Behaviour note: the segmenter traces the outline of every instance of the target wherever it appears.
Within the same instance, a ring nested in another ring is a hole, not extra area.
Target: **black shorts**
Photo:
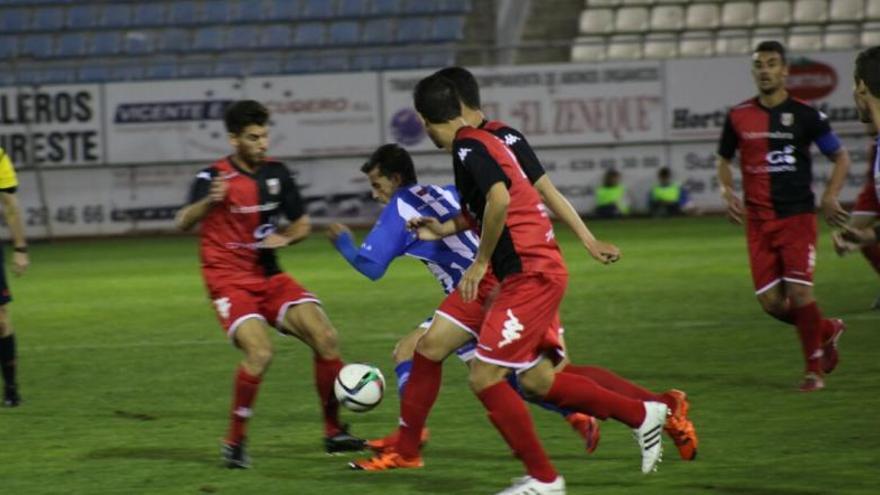
[[[4,258],[3,254],[2,247],[0,247],[0,305],[4,305],[12,301],[12,296],[8,286],[5,271],[5,267]]]

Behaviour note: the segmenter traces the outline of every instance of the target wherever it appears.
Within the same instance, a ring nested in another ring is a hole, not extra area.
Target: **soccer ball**
[[[365,412],[371,410],[380,403],[384,395],[385,380],[380,370],[372,365],[356,363],[344,366],[340,371],[335,381],[334,390],[338,402],[353,412]]]

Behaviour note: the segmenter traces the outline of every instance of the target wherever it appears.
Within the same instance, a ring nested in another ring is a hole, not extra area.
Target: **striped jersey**
[[[464,273],[476,257],[479,241],[475,234],[469,230],[435,241],[425,241],[418,239],[415,233],[407,229],[407,220],[418,217],[434,217],[443,222],[458,216],[461,211],[458,194],[454,186],[416,185],[400,187],[392,196],[382,211],[378,220],[363,242],[358,254],[373,262],[387,267],[396,257],[408,256],[421,260],[440,283],[447,294],[453,291]]]

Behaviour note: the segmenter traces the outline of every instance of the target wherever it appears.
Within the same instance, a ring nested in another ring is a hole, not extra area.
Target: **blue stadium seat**
[[[13,86],[15,83],[15,74],[11,71],[0,71],[0,86]]]
[[[218,61],[214,68],[213,75],[217,77],[242,77],[247,74],[244,64],[239,61],[229,60],[227,61]]]
[[[396,53],[388,56],[385,60],[384,68],[389,69],[402,69],[415,68],[419,66],[420,59],[418,53]]]
[[[284,71],[290,73],[303,73],[314,72],[318,69],[317,60],[313,55],[293,54],[285,61]]]
[[[285,20],[294,20],[300,18],[300,14],[302,11],[302,4],[301,0],[271,0],[268,13],[267,14],[267,19],[276,21]]]
[[[349,61],[347,56],[342,54],[325,54],[318,59],[318,70],[324,72],[344,72],[349,70]]]
[[[101,56],[114,55],[120,53],[122,45],[120,32],[114,31],[101,31],[93,34],[91,45],[88,50],[89,54]]]
[[[392,19],[369,19],[364,24],[362,34],[362,41],[367,44],[384,44],[389,43],[393,40]]]
[[[185,62],[178,65],[178,76],[184,78],[203,78],[213,76],[213,64],[206,61],[192,61],[190,62]]]
[[[365,15],[367,11],[367,0],[339,0],[338,11],[338,16],[343,17],[361,17]]]
[[[128,27],[131,23],[132,10],[130,4],[114,4],[108,4],[103,6],[101,14],[99,17],[99,25],[103,27],[118,28]]]
[[[22,85],[39,84],[41,79],[41,72],[37,69],[32,69],[20,69],[14,74],[15,78],[15,84]]]
[[[152,37],[148,33],[139,31],[131,31],[124,34],[124,50],[126,54],[137,55],[142,55],[151,53],[153,49]]]
[[[44,8],[39,8],[34,11],[31,27],[32,30],[49,31],[55,31],[61,29],[64,24],[64,10],[60,7],[46,7]]]
[[[74,57],[81,56],[85,53],[86,39],[84,32],[69,32],[61,35],[58,39],[55,55],[61,57]]]
[[[381,69],[384,65],[384,58],[381,54],[375,53],[363,53],[352,56],[351,69],[358,71],[369,71]]]
[[[0,32],[6,33],[15,32],[20,32],[28,30],[30,15],[30,11],[22,9],[3,9],[0,14]]]
[[[443,16],[435,19],[434,22],[432,39],[439,41],[445,41],[460,40],[464,38],[464,18],[460,16]]]
[[[436,12],[455,13],[460,13],[462,14],[470,12],[471,8],[471,4],[470,0],[441,0],[437,2]]]
[[[78,68],[78,80],[82,82],[102,82],[108,80],[110,77],[110,70],[107,66],[99,65],[88,65]]]
[[[38,58],[46,58],[52,56],[52,36],[47,34],[31,34],[21,38],[19,48],[19,55],[22,56]]]
[[[83,5],[76,5],[69,8],[67,19],[67,26],[76,29],[81,29],[94,27],[97,23],[98,17],[98,12],[97,5],[91,4],[85,4]]]
[[[201,23],[208,24],[223,24],[228,22],[230,18],[230,13],[231,5],[229,0],[213,0],[204,2],[200,19]]]
[[[399,13],[399,0],[373,0],[370,13],[374,15],[395,15]]]
[[[0,59],[11,59],[15,57],[17,53],[17,36],[9,35],[4,36],[0,36]],[[6,70],[0,70],[0,74],[1,72],[10,72]]]
[[[273,58],[260,58],[252,61],[249,73],[252,75],[269,75],[281,73],[281,64],[280,60]]]
[[[414,0],[405,0],[402,9],[402,13],[409,14],[429,14],[436,11],[439,2],[434,1]]]
[[[260,30],[260,35],[259,46],[266,48],[283,48],[289,46],[291,42],[291,28],[286,25],[270,25]]]
[[[127,64],[111,67],[111,74],[110,76],[111,80],[122,81],[135,81],[143,79],[145,75],[145,69],[143,65],[139,64]]]
[[[398,21],[396,37],[396,41],[401,42],[416,42],[425,40],[430,37],[431,29],[431,20],[428,18],[419,17],[417,18],[402,18]]]
[[[40,79],[40,84],[64,84],[76,81],[77,72],[75,68],[63,67],[46,67],[41,70]]]
[[[149,65],[147,65],[144,77],[148,79],[171,79],[177,76],[177,63],[172,59],[153,60]]]
[[[293,46],[314,46],[324,44],[324,33],[325,27],[324,23],[318,22],[314,22],[312,23],[301,23],[297,25],[294,36],[293,42]]]
[[[259,39],[259,28],[252,25],[237,25],[227,30],[225,46],[228,49],[251,49],[257,47]]]
[[[334,16],[333,6],[332,2],[325,0],[306,0],[304,10],[302,16],[303,18],[316,19],[328,19]]]
[[[196,6],[195,2],[190,0],[185,1],[177,1],[170,4],[169,22],[174,25],[192,25],[199,22],[197,15]]]
[[[158,36],[158,50],[164,52],[180,52],[189,50],[190,44],[191,34],[190,30],[181,28],[170,28],[161,31]]]
[[[138,26],[161,26],[165,25],[165,3],[143,2],[135,4],[133,19],[132,24]]]
[[[455,58],[453,49],[440,48],[421,53],[419,65],[424,68],[435,68],[446,67],[454,65]]]
[[[353,21],[339,21],[331,24],[329,28],[329,43],[333,45],[349,45],[356,44],[359,40],[359,26],[357,22]]]
[[[258,22],[268,18],[268,12],[264,1],[258,0],[252,0],[250,1],[239,2],[238,7],[239,5],[238,11],[234,17],[236,22]]]
[[[212,51],[221,50],[223,47],[223,32],[221,28],[217,27],[199,28],[195,33],[195,37],[192,48],[196,50],[207,51]]]

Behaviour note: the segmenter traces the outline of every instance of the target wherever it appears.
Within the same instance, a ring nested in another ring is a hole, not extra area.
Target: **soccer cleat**
[[[548,483],[542,482],[530,476],[514,479],[514,484],[509,488],[498,493],[495,495],[565,495],[566,491],[564,478],[560,475],[553,481]]]
[[[811,372],[807,372],[799,388],[800,392],[811,392],[820,390],[824,388],[825,386],[823,378],[819,374]]]
[[[349,467],[354,470],[373,471],[381,471],[393,469],[397,469],[420,468],[425,466],[420,455],[414,459],[405,459],[393,450],[389,450],[378,454],[371,458],[352,461],[348,463]]]
[[[668,391],[663,394],[671,397],[675,400],[676,404],[674,411],[670,411],[665,423],[664,430],[673,440],[679,452],[681,459],[688,461],[694,460],[697,455],[698,440],[693,423],[688,418],[689,404],[686,393],[680,390],[673,389]]]
[[[223,461],[226,467],[230,469],[246,469],[250,468],[250,457],[246,454],[244,446],[244,440],[237,444],[229,444],[224,442],[222,446],[221,453]]]
[[[829,374],[834,371],[839,361],[838,342],[840,338],[846,329],[845,323],[840,319],[830,319],[834,328],[831,336],[824,342],[822,347],[823,353],[821,360],[822,369],[824,374]]]
[[[324,438],[325,451],[329,454],[335,454],[343,452],[362,451],[366,449],[366,440],[356,437],[350,434],[347,425],[335,435],[329,436]]]
[[[580,413],[572,413],[565,418],[575,431],[577,431],[585,441],[585,446],[587,454],[592,454],[596,449],[599,443],[600,437],[600,428],[598,420],[591,416]]]
[[[642,456],[641,470],[645,475],[657,470],[657,465],[662,459],[662,430],[667,418],[668,408],[664,403],[650,401],[652,402],[644,402],[646,414],[643,423],[637,428],[633,430],[633,434],[639,446]]]
[[[4,387],[4,397],[2,405],[5,407],[10,407],[10,408],[19,406],[21,402],[21,398],[18,392],[17,387],[14,386],[10,387]]]
[[[399,437],[399,430],[395,429],[394,431],[385,437],[379,439],[369,440],[366,441],[366,447],[376,452],[382,452],[391,449],[393,449],[397,442]],[[419,448],[423,448],[427,443],[430,437],[428,428],[423,428],[422,430]]]

